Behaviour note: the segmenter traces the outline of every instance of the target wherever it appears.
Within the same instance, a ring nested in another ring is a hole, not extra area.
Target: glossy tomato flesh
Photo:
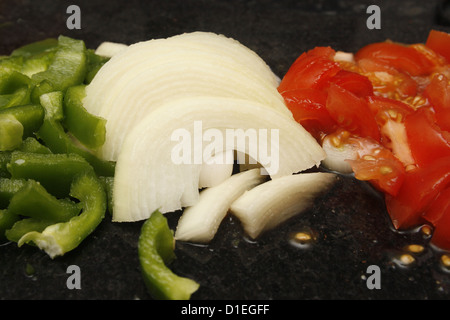
[[[425,213],[424,218],[432,224],[434,228],[433,235],[431,241],[433,244],[443,249],[450,250],[450,236],[449,238],[450,230],[450,188],[445,188],[447,189],[442,190],[435,200],[433,202]]]
[[[440,31],[435,30],[431,30],[429,34],[426,42],[426,46],[428,47],[445,58],[446,58],[447,62],[450,63],[450,34]]]
[[[386,205],[394,225],[398,229],[405,229],[414,227],[424,222],[423,215],[437,195],[450,184],[450,157],[437,159],[428,166],[421,168],[417,168],[406,173],[402,184],[397,195],[393,196],[388,194],[386,196]]]
[[[444,248],[450,249],[450,215],[449,211],[450,183],[450,34],[431,31],[426,44],[407,45],[388,41],[370,44],[360,49],[354,56],[354,61],[333,61],[336,53],[331,47],[317,47],[303,54],[295,61],[282,80],[278,89],[295,118],[320,141],[326,136],[336,136],[341,143],[351,144],[358,152],[357,159],[348,160],[357,179],[369,181],[384,194],[387,208],[395,228],[406,229],[415,227],[425,222],[433,223],[434,229],[433,243]],[[344,131],[347,135],[338,135]]]
[[[339,65],[333,59],[335,52],[334,50],[328,47],[316,47],[316,48],[302,54],[293,64],[283,78],[277,90],[282,94],[287,91],[296,89],[315,88],[320,88],[325,85],[326,85],[330,78],[334,76],[340,69]]]
[[[442,130],[449,131],[450,133],[450,81],[446,76],[442,74],[438,74],[432,78],[429,84],[424,91],[424,96],[428,98],[429,102],[435,111],[436,113],[436,121]]]
[[[377,124],[365,99],[358,96],[334,83],[331,83],[328,90],[328,94],[326,104],[326,108],[333,119],[337,122],[339,126],[353,133],[356,133],[364,137],[370,137],[378,141],[380,140],[380,132]]]
[[[318,140],[320,137],[321,133],[328,133],[334,131],[337,126],[335,121],[331,117],[326,107],[326,103],[327,95],[322,90],[308,88],[306,89],[297,89],[284,92],[283,95],[287,106],[292,113],[296,121],[298,122]]]
[[[405,120],[405,127],[411,152],[418,166],[422,167],[432,165],[435,159],[450,156],[450,140],[449,133],[441,130],[437,124],[434,113],[428,108],[422,107],[415,112],[407,116]]]
[[[385,65],[390,66],[401,72],[404,72],[412,76],[418,76],[430,73],[434,65],[429,59],[419,51],[412,47],[392,42],[387,41],[370,44],[359,50],[355,55],[356,62],[362,59],[369,59]]]

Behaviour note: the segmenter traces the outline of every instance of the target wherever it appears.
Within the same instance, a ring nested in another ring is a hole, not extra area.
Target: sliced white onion
[[[99,156],[107,160],[116,161],[125,137],[136,124],[152,110],[159,107],[169,100],[188,96],[205,95],[246,99],[257,101],[292,118],[291,112],[286,108],[283,98],[277,91],[278,79],[267,65],[256,53],[234,40],[217,34],[204,32],[194,32],[163,39],[157,39],[136,43],[117,53],[101,68],[86,89],[86,96],[83,102],[88,111],[107,120],[106,127],[106,142],[99,151]]]
[[[172,140],[173,133],[180,131],[193,140],[199,138],[195,123],[202,123],[201,135],[207,130],[217,130],[225,136],[228,129],[246,132],[273,132],[272,137],[279,137],[269,142],[261,138],[256,142],[259,158],[256,159],[273,179],[301,171],[319,165],[325,156],[323,149],[307,131],[293,119],[260,103],[241,99],[204,96],[194,96],[170,101],[150,113],[137,124],[127,136],[117,161],[114,183],[114,200],[113,221],[134,221],[148,218],[151,213],[157,209],[164,213],[177,210],[195,204],[198,200],[198,190],[200,173],[202,169],[202,153],[209,144],[203,143],[200,149],[200,161],[196,161],[194,151],[190,161],[173,161],[179,153],[180,140]],[[255,143],[236,144],[226,139],[223,151],[233,149],[246,154],[252,154]]]
[[[200,194],[199,200],[195,205],[185,209],[178,223],[175,235],[176,240],[197,242],[198,243],[206,243],[212,240],[218,229],[222,221],[228,212],[230,205],[241,195],[246,191],[265,181],[268,177],[261,174],[259,169],[253,169],[233,175],[217,186],[205,189]]]
[[[213,157],[208,158],[202,166],[199,179],[199,188],[203,188],[212,187],[216,186],[221,183],[227,179],[232,175],[234,164],[234,154],[233,150],[226,150],[225,152],[221,152],[212,156]]]
[[[326,154],[325,158],[322,162],[322,166],[330,170],[345,174],[350,173],[353,171],[348,161],[345,160],[356,160],[358,157],[358,152],[354,146],[350,144],[343,144],[339,147],[336,147],[333,143],[331,137],[325,137],[322,144],[322,147]]]
[[[303,173],[286,176],[263,183],[246,192],[233,203],[230,208],[231,213],[239,219],[245,231],[253,240],[266,231],[272,229],[296,215],[301,213],[312,206],[317,196],[322,192],[326,191],[336,180],[336,175],[331,173],[314,172],[316,173]]]
[[[128,48],[128,45],[120,43],[106,41],[100,44],[95,51],[95,54],[105,57],[111,57]]]

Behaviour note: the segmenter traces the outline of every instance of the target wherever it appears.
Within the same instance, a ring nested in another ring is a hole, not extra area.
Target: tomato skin
[[[334,76],[340,69],[339,64],[333,60],[335,54],[334,50],[328,47],[317,47],[305,53],[304,53],[297,58],[283,78],[277,90],[282,94],[287,91],[291,90],[309,88],[320,88],[325,85],[326,85],[330,78]]]
[[[417,168],[413,170],[406,172],[403,182],[399,190],[397,195],[393,196],[389,194],[385,195],[386,205],[395,229],[406,229],[414,227],[425,222],[423,215],[437,195],[444,189],[450,185],[450,157],[444,158],[436,159],[433,163],[428,166],[421,168]]]
[[[450,131],[450,81],[444,74],[440,74],[433,77],[428,85],[424,91],[424,95],[429,101],[436,113],[436,121],[442,130]]]
[[[297,89],[284,92],[282,95],[288,108],[292,112],[294,119],[298,122],[317,139],[319,139],[322,133],[329,133],[334,131],[337,125],[328,112],[326,108],[326,101],[327,97],[326,93],[320,90],[308,88],[309,89]]]
[[[450,140],[448,140],[448,135],[439,128],[436,124],[436,120],[433,111],[427,107],[422,107],[412,114],[408,115],[405,120],[405,127],[411,152],[418,166],[423,167],[431,165],[438,158],[450,156]]]
[[[431,49],[442,56],[447,60],[447,63],[450,63],[450,34],[441,31],[435,30],[431,30],[429,34],[425,45],[429,48]]]
[[[356,62],[362,59],[368,59],[373,60],[385,65],[390,66],[401,72],[407,73],[412,76],[418,76],[428,74],[434,68],[434,64],[424,55],[413,47],[395,43],[393,42],[386,41],[384,42],[380,42],[367,45],[359,50],[355,55]]]
[[[347,90],[359,97],[364,97],[368,96],[373,95],[373,87],[371,81],[367,77],[357,73],[345,70],[340,70],[335,76],[330,79],[330,82],[334,83]]]
[[[432,224],[434,228],[433,236],[430,242],[442,249],[450,250],[450,188],[445,188],[447,189],[442,190],[435,200],[430,206],[428,210],[424,213],[424,218]]]
[[[377,124],[367,103],[364,98],[361,98],[348,91],[334,83],[330,83],[326,104],[326,107],[331,117],[337,122],[339,126],[353,133],[359,134],[364,137],[370,137],[377,141],[380,141],[380,132]]]

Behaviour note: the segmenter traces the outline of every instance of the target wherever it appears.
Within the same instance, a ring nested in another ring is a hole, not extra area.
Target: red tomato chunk
[[[339,145],[348,144],[357,149],[357,159],[347,159],[357,179],[368,181],[385,194],[386,205],[394,227],[398,229],[410,229],[429,222],[434,228],[432,243],[450,251],[450,34],[432,29],[425,44],[405,44],[388,41],[370,44],[362,48],[353,55],[353,60],[339,61],[336,51],[329,47],[317,47],[300,55],[283,78],[278,89],[295,119],[307,129],[321,143],[326,136]]]

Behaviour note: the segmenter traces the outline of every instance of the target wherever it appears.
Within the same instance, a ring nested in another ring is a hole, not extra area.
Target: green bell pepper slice
[[[7,168],[8,163],[10,162],[11,156],[11,152],[6,152],[0,151],[0,178],[10,178],[11,176]]]
[[[98,117],[88,112],[84,107],[82,101],[86,94],[85,91],[85,85],[71,86],[66,91],[63,104],[65,117],[64,120],[64,126],[83,144],[89,148],[94,150],[102,146],[105,142],[106,130],[106,119]]]
[[[44,115],[44,109],[39,105],[22,105],[20,106],[15,106],[0,110],[0,151],[10,151],[16,149],[22,145],[22,139],[30,136],[39,129],[43,121]]]
[[[15,214],[10,212],[6,209],[0,209],[0,240],[4,240],[7,238],[6,233],[10,228],[12,228],[15,223],[20,220],[20,217]]]
[[[8,114],[4,115],[0,114],[0,151],[9,151],[13,150],[17,148],[21,145],[24,131],[23,125],[13,116]]]
[[[26,185],[26,180],[22,179],[13,179],[0,177],[0,209],[6,209],[8,206],[13,195]]]
[[[85,84],[89,84],[92,81],[96,74],[105,63],[110,59],[109,57],[105,57],[95,54],[95,50],[91,49],[87,49],[86,51],[87,57],[87,69],[86,73],[85,80],[84,79]]]
[[[0,66],[0,109],[8,108],[12,106],[26,104],[30,103],[31,90],[29,86],[31,81],[29,77],[15,70],[8,69]]]
[[[82,157],[76,154],[49,154],[27,153],[19,151],[12,152],[10,161],[6,166],[13,179],[31,179],[40,182],[47,191],[58,198],[65,198],[69,193],[71,184],[74,177],[81,172],[93,170],[87,161]]]
[[[55,38],[48,38],[46,39],[30,43],[16,49],[11,52],[10,56],[15,57],[19,56],[27,58],[35,56],[39,56],[46,53],[56,51],[58,44],[58,40]]]
[[[44,250],[52,259],[57,256],[61,256],[74,249],[88,236],[94,231],[104,218],[107,205],[106,194],[102,184],[93,171],[88,171],[76,176],[71,186],[70,195],[79,200],[82,206],[82,212],[68,221],[50,225],[41,232],[36,231],[28,232],[19,239],[18,244],[19,247],[26,243],[33,243],[42,250]]]
[[[17,221],[11,226],[5,230],[4,235],[7,240],[18,243],[19,240],[26,234],[30,232],[41,232],[47,227],[55,223],[56,222],[50,221],[40,220],[32,218],[22,218]],[[19,217],[13,213],[10,213],[17,217]]]
[[[31,136],[23,140],[21,145],[17,150],[19,151],[33,153],[50,154],[52,153],[49,148],[45,146],[41,143],[35,138]]]
[[[33,180],[27,180],[24,186],[11,197],[8,209],[11,212],[20,216],[24,216],[34,218],[38,220],[46,220],[56,222],[61,222],[66,221],[80,213],[80,208],[78,204],[68,199],[59,199],[48,193],[46,189],[39,183]]]
[[[80,144],[75,138],[68,135],[63,126],[62,121],[64,117],[63,104],[63,93],[60,91],[57,91],[44,94],[40,97],[41,104],[45,110],[45,114],[43,123],[36,134],[53,153],[74,153],[80,155],[93,166],[97,174],[103,176],[113,176],[115,169],[115,164],[116,163],[100,159],[88,149]]]
[[[54,38],[49,38],[44,40],[39,41],[28,44],[14,50],[10,55],[10,59],[18,58],[22,58],[23,62],[21,63],[21,67],[18,71],[29,77],[30,77],[34,74],[47,70],[53,59],[55,53],[58,48],[58,40]]]
[[[87,60],[86,55],[86,48],[84,43],[82,40],[78,40],[63,36],[58,36],[58,46],[51,63],[45,71],[33,74],[31,79],[36,85],[31,94],[32,101],[37,102],[42,94],[54,91],[65,91],[68,87],[82,83],[83,83],[86,73]],[[41,84],[43,83],[47,84],[44,86]]]
[[[168,225],[167,219],[159,211],[155,211],[144,223],[142,227],[138,243],[138,253],[144,281],[151,296],[156,299],[163,300],[189,300],[192,294],[199,288],[199,284],[191,279],[179,276],[173,273],[167,266],[175,257],[174,250],[174,239],[173,234]]]
[[[29,77],[17,71],[3,68],[0,68],[0,94],[4,95],[5,94],[10,94],[15,92],[18,88],[25,87],[29,85],[31,81]]]
[[[13,116],[23,125],[24,131],[23,135],[26,137],[32,136],[41,126],[43,122],[44,118],[44,110],[42,106],[38,104],[29,104],[25,105],[15,106],[5,109],[0,110],[0,116]]]
[[[111,215],[113,212],[113,191],[114,181],[114,177],[109,177],[100,176],[99,178],[103,185],[107,195],[108,207],[107,205],[108,211]]]

